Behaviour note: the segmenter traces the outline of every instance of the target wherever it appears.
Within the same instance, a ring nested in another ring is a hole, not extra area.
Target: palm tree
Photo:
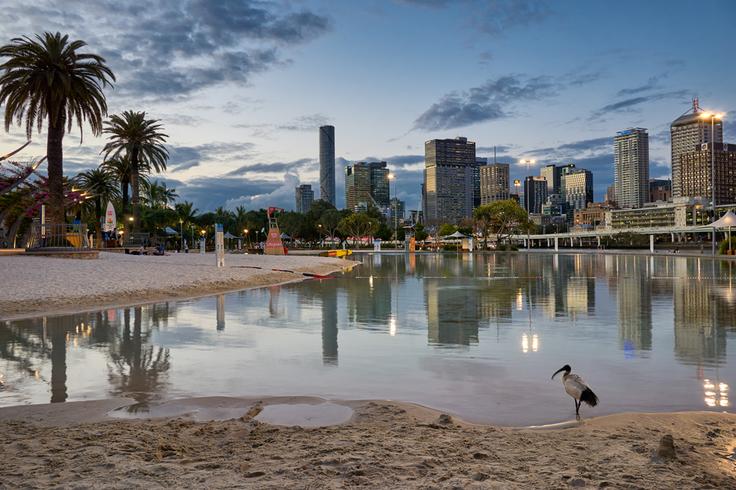
[[[168,188],[165,182],[153,181],[148,188],[148,199],[151,206],[156,207],[166,208],[175,201],[178,196],[175,188]]]
[[[80,130],[80,143],[83,123],[88,122],[94,135],[101,134],[103,118],[108,114],[103,88],[115,81],[114,73],[105,65],[105,59],[95,54],[78,53],[87,44],[80,40],[69,40],[69,36],[47,32],[32,39],[26,36],[12,39],[10,44],[0,47],[0,58],[7,58],[0,67],[4,72],[0,77],[0,105],[4,105],[5,128],[8,132],[14,119],[19,126],[25,118],[26,135],[30,139],[34,126],[40,133],[44,120],[48,118],[47,149],[49,192],[49,222],[56,223],[65,223],[63,176],[63,136],[76,124]]]
[[[119,115],[113,115],[105,124],[103,132],[110,135],[109,141],[102,150],[105,158],[120,158],[125,156],[129,159],[131,168],[130,179],[132,191],[132,204],[135,227],[140,224],[140,177],[142,173],[153,170],[159,172],[166,170],[166,166],[169,155],[164,145],[168,136],[162,132],[162,126],[158,120],[146,119],[145,112],[126,111]]]
[[[102,238],[102,228],[101,224],[103,212],[102,207],[103,202],[118,196],[118,191],[114,174],[102,165],[98,168],[78,174],[74,179],[74,183],[92,196],[94,203],[94,207],[96,227],[96,241],[98,248]]]
[[[122,201],[121,212],[124,216],[128,211],[129,203],[129,190],[131,175],[131,169],[129,160],[125,158],[105,160],[100,167],[103,167],[112,173],[119,184]]]

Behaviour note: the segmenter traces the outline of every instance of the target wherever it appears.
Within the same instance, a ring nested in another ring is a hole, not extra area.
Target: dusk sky
[[[397,175],[396,188],[409,209],[419,208],[425,140],[465,136],[477,143],[479,156],[492,156],[496,144],[499,161],[513,163],[512,177],[538,173],[539,164],[571,162],[594,172],[595,200],[600,200],[613,179],[613,134],[633,125],[650,130],[650,177],[669,177],[669,123],[690,108],[692,97],[698,96],[703,107],[727,113],[725,139],[736,144],[736,64],[734,60],[736,4],[733,0],[592,2],[588,1],[346,0],[297,2],[225,0],[130,2],[124,0],[84,1],[1,0],[0,42],[45,31],[60,31],[88,42],[87,50],[105,56],[118,81],[107,93],[111,113],[128,109],[141,110],[162,121],[170,137],[169,171],[161,177],[202,211],[242,205],[250,209],[273,205],[293,209],[295,185],[309,182],[318,190],[318,126],[332,123],[336,128],[338,208],[344,204],[343,170],[348,161],[385,158]],[[99,164],[103,139],[92,137],[87,127],[81,147],[78,129],[65,138],[65,170],[68,175]],[[0,135],[0,153],[25,139],[22,126]],[[46,136],[36,134],[29,155],[43,155]],[[539,163],[527,171],[517,161],[533,157]]]

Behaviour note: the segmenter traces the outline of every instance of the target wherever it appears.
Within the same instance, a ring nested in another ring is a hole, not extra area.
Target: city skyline
[[[650,2],[637,6],[636,18],[625,17],[626,7],[572,2],[561,5],[551,2],[478,2],[463,0],[461,9],[442,1],[386,1],[368,5],[314,1],[292,4],[277,2],[159,2],[145,23],[136,22],[136,8],[127,2],[64,2],[63,11],[52,2],[40,1],[36,11],[28,11],[20,1],[7,2],[8,21],[0,27],[4,39],[55,29],[87,41],[90,51],[104,55],[119,78],[115,90],[108,91],[111,113],[131,106],[161,120],[171,137],[169,172],[160,178],[203,211],[243,205],[250,209],[270,206],[294,208],[294,187],[305,183],[319,190],[319,126],[336,126],[336,205],[344,207],[344,167],[354,161],[385,160],[396,175],[395,193],[411,209],[419,209],[425,141],[463,136],[478,143],[478,157],[491,159],[496,146],[499,162],[511,163],[511,180],[539,174],[542,165],[572,162],[594,173],[596,202],[613,181],[613,135],[623,128],[637,126],[649,129],[651,178],[670,177],[669,124],[690,108],[692,97],[699,96],[703,107],[725,113],[724,142],[735,141],[736,98],[729,86],[736,69],[727,64],[706,78],[714,59],[728,59],[729,20],[736,9],[729,1],[698,4],[698,19],[711,27],[709,39],[681,36],[693,27],[691,2]],[[65,170],[68,176],[98,164],[102,140],[85,131],[83,145],[73,132],[65,143]],[[647,31],[648,50],[635,61],[620,44],[621,35],[635,35]],[[15,126],[0,141],[11,144],[25,139],[23,128]],[[27,154],[43,154],[45,134],[35,135]],[[515,164],[523,158],[537,161],[531,170]],[[441,27],[447,36],[426,36],[426,32]],[[376,34],[369,39],[358,34],[368,27]],[[189,33],[200,32],[204,42],[195,43]],[[660,20],[666,4],[668,21]],[[605,26],[594,21],[606,16]],[[436,71],[438,58],[445,66]]]

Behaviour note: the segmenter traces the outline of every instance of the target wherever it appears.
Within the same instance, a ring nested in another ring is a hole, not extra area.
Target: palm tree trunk
[[[121,185],[122,205],[121,216],[125,216],[128,211],[129,205],[129,187],[130,183],[128,179],[123,179],[125,180],[121,180],[120,187]]]
[[[140,226],[140,185],[139,174],[138,155],[138,151],[135,147],[131,153],[131,176],[132,199],[131,199],[133,211],[133,223],[130,229],[138,229]]]
[[[50,117],[49,122],[47,141],[47,160],[49,193],[48,202],[47,215],[49,223],[57,224],[61,224],[65,223],[64,199],[63,176],[63,149],[62,145],[64,133],[64,128],[66,120],[63,106],[54,122]]]
[[[102,230],[101,219],[102,217],[101,200],[98,196],[95,199],[95,205],[96,227],[96,239],[95,237],[96,244],[96,248],[101,248],[102,234]]]

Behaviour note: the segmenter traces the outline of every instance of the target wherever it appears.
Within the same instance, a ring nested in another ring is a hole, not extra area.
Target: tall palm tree
[[[142,172],[149,171],[161,172],[165,170],[169,155],[164,145],[168,136],[162,132],[162,126],[158,120],[147,119],[145,112],[126,111],[119,115],[114,115],[105,123],[103,132],[109,135],[109,140],[102,150],[105,158],[119,158],[126,155],[129,160],[131,168],[130,180],[132,191],[132,202],[134,221],[134,226],[140,226],[140,177]]]
[[[170,204],[174,202],[178,195],[175,188],[169,188],[165,182],[153,181],[148,188],[148,196],[149,204],[153,207],[167,208]]]
[[[122,199],[121,214],[123,215],[128,212],[129,202],[129,189],[131,177],[131,168],[129,160],[126,158],[118,158],[104,161],[100,167],[103,167],[112,173],[119,184],[121,199]]]
[[[96,243],[100,245],[102,237],[102,217],[103,213],[102,206],[103,202],[118,196],[118,191],[114,174],[105,167],[101,165],[99,168],[90,170],[79,174],[74,178],[74,183],[92,196],[94,204],[95,219],[96,227]]]
[[[103,88],[115,81],[114,73],[105,65],[105,59],[95,54],[78,53],[87,44],[80,40],[70,40],[68,35],[47,32],[32,39],[26,36],[12,39],[10,43],[0,47],[0,58],[7,58],[0,67],[0,104],[5,106],[5,130],[9,131],[11,123],[15,121],[20,126],[25,118],[26,135],[30,139],[34,127],[41,131],[44,120],[48,118],[47,145],[48,177],[49,184],[48,215],[52,223],[65,223],[63,177],[63,136],[76,124],[80,130],[80,143],[83,123],[88,122],[94,135],[100,134],[107,109]]]

